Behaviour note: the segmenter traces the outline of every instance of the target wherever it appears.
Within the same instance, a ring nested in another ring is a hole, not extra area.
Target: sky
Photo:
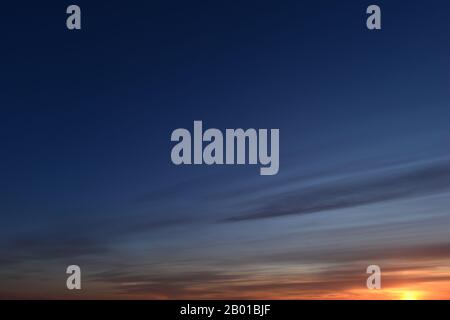
[[[276,0],[242,1],[58,1],[39,1],[2,4],[0,71],[0,299],[450,299],[450,117],[449,2],[444,0],[386,1]],[[171,132],[179,127],[193,131],[193,121],[202,120],[204,128],[280,128],[280,171],[274,176],[259,176],[259,166],[175,166],[171,161]],[[69,32],[65,25],[67,6],[74,3],[82,8],[82,30]],[[370,31],[366,28],[366,8],[376,2],[382,9],[382,30]],[[75,264],[82,269],[82,290],[66,290],[66,267]],[[366,267],[377,264],[382,270],[382,290],[368,290]]]

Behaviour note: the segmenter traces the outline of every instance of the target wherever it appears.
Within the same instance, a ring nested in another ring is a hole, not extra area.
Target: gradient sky
[[[450,298],[450,89],[450,4],[447,0],[383,1],[287,1],[58,1],[40,1],[2,4],[0,70],[0,298],[55,298],[178,299],[182,298],[353,299]],[[170,159],[170,132],[180,127],[192,130],[193,120],[202,120],[205,128],[280,128],[280,170],[277,176],[259,176],[259,166],[174,166]],[[65,8],[74,2],[82,8],[82,31],[68,31],[65,27]],[[375,3],[382,7],[382,31],[371,32],[365,28],[366,6]],[[65,268],[72,263],[82,267],[82,292],[67,291]],[[365,286],[367,265],[378,264],[382,270],[382,291],[369,291]]]

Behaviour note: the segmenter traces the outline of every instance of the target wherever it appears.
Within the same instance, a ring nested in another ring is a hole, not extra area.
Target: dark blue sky
[[[17,264],[25,270],[39,263],[81,260],[90,273],[103,271],[126,255],[134,265],[162,264],[185,258],[196,271],[210,253],[220,251],[225,256],[211,258],[216,262],[264,249],[271,255],[292,247],[290,240],[280,241],[287,234],[272,232],[279,224],[298,225],[300,235],[305,225],[340,225],[340,218],[320,217],[315,222],[298,220],[307,213],[358,208],[388,202],[395,217],[422,208],[424,212],[448,212],[448,159],[450,82],[449,1],[253,1],[75,1],[82,9],[82,31],[70,31],[65,28],[65,9],[72,2],[39,1],[3,4],[1,20],[0,135],[1,146],[0,213],[0,246],[5,266]],[[238,167],[174,166],[170,160],[170,133],[180,126],[192,130],[193,120],[202,120],[207,128],[280,128],[280,174],[272,177],[260,177],[256,166]],[[431,223],[431,229],[404,232],[404,238],[425,238],[432,244],[450,241],[448,237],[439,238],[439,228],[450,225],[449,218]],[[375,3],[382,7],[382,31],[368,31],[365,26],[367,5]],[[439,210],[426,201],[400,210],[395,201],[433,195],[447,193]],[[244,251],[230,239],[250,242]],[[212,242],[210,250],[193,250],[200,244]],[[5,278],[11,276],[9,267],[0,273]],[[370,211],[363,209],[356,224]],[[318,233],[316,243],[328,242]],[[242,264],[228,269],[242,272]],[[361,235],[343,242],[361,241]],[[436,240],[426,238],[435,230]],[[371,244],[383,246],[379,238]],[[390,222],[379,216],[378,223]],[[88,259],[95,252],[95,262]],[[155,297],[174,295],[169,292]],[[157,292],[156,287],[145,292]]]

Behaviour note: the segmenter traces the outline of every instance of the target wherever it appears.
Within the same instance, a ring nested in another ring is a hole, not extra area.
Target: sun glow
[[[420,296],[418,292],[410,291],[406,291],[401,294],[401,300],[419,300],[420,298]]]

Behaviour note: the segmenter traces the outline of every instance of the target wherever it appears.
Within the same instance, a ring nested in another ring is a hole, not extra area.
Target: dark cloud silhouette
[[[212,299],[232,296],[237,299],[260,298],[270,291],[270,297],[294,297],[300,294],[304,297],[322,297],[345,293],[347,290],[356,289],[364,290],[367,277],[366,269],[371,263],[363,260],[370,260],[375,264],[379,263],[382,269],[384,287],[398,287],[408,283],[435,283],[450,281],[450,274],[443,272],[436,272],[436,266],[440,266],[441,259],[450,257],[450,245],[431,244],[418,247],[411,246],[393,248],[389,250],[375,249],[366,254],[363,249],[350,250],[332,255],[325,251],[296,254],[288,253],[281,255],[271,255],[266,257],[273,267],[267,267],[262,260],[251,260],[251,264],[245,267],[237,261],[235,267],[226,266],[212,270],[205,269],[193,272],[180,269],[169,270],[159,269],[148,269],[138,272],[134,269],[121,268],[120,270],[110,270],[93,275],[88,281],[107,283],[118,293],[125,296],[136,296],[176,299]],[[317,268],[285,271],[284,264],[298,263],[304,267],[304,260],[320,264]],[[273,264],[278,264],[280,268],[274,268]],[[321,255],[326,258],[318,259]]]
[[[0,266],[7,266],[12,265],[20,261],[17,257],[8,256],[10,257],[1,257],[0,260]]]
[[[417,262],[438,259],[445,259],[450,258],[450,243],[437,243],[418,246],[408,246],[382,247],[384,246],[368,247],[345,248],[339,249],[322,249],[319,251],[311,249],[297,250],[251,258],[254,263],[260,263],[269,262],[282,264],[289,263],[309,264],[326,263],[341,263],[380,262],[388,260],[404,261],[411,260]]]
[[[103,281],[117,283],[129,282],[138,283],[155,283],[159,282],[166,283],[173,282],[181,284],[182,283],[203,283],[223,281],[234,280],[240,275],[208,270],[196,271],[186,271],[179,273],[171,274],[163,270],[156,272],[145,274],[128,271],[124,269],[119,270],[112,270],[96,274],[91,277],[92,280],[99,281]]]
[[[299,189],[272,196],[268,199],[259,199],[254,201],[255,209],[231,217],[224,220],[228,222],[269,218],[292,215],[301,215],[331,210],[342,209],[389,201],[409,198],[433,194],[450,190],[450,163],[441,161],[426,165],[396,168],[382,171],[376,174],[357,176],[352,176],[314,186]],[[263,203],[258,206],[258,202]]]
[[[196,286],[220,287],[229,282],[244,281],[243,275],[221,271],[204,270],[198,271],[183,271],[175,273],[162,270],[152,270],[145,273],[134,270],[129,270],[123,268],[119,270],[110,270],[96,274],[90,277],[90,281],[112,284],[114,289],[119,293],[124,295],[133,294],[144,294],[167,298],[185,297],[197,293]]]
[[[124,237],[172,227],[181,226],[193,222],[189,219],[179,218],[169,218],[156,220],[143,216],[134,216],[127,220],[110,218],[108,219],[98,219],[89,223],[89,228],[83,228],[83,223],[79,221],[69,225],[65,224],[59,224],[48,228],[25,234],[19,234],[6,242],[8,250],[4,249],[0,250],[2,257],[0,260],[0,265],[5,265],[14,264],[29,260],[38,260],[72,258],[84,256],[99,255],[105,255],[114,252],[115,241]]]
[[[103,254],[109,252],[109,248],[101,242],[93,238],[89,238],[82,236],[78,236],[64,235],[60,234],[59,236],[52,237],[52,235],[31,235],[20,237],[14,240],[10,244],[10,249],[14,252],[16,256],[20,256],[25,259],[29,258],[36,259],[51,259],[71,257],[75,257],[83,255],[92,255]]]

